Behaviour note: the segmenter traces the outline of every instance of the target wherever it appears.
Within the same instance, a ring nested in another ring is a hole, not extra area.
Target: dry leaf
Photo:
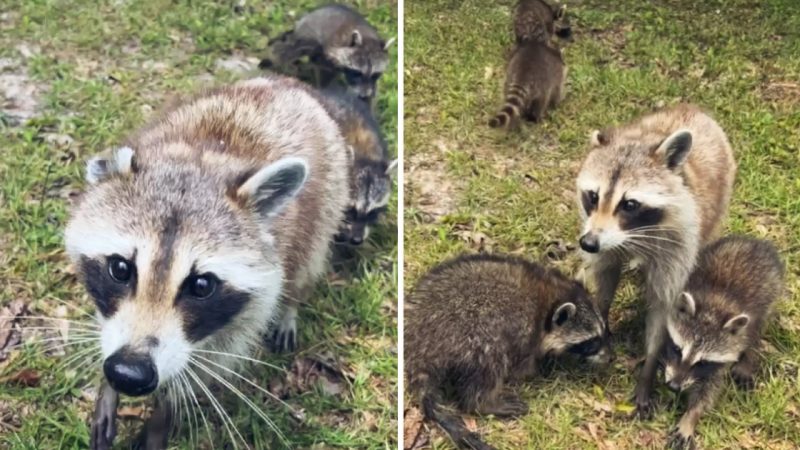
[[[23,369],[13,374],[0,380],[4,384],[11,384],[32,387],[38,386],[41,378],[40,373],[32,369]]]
[[[428,440],[424,433],[422,433],[424,417],[418,408],[413,407],[406,410],[404,414],[403,426],[404,440],[404,450],[416,450],[426,446]]]
[[[341,395],[345,392],[350,381],[336,361],[331,355],[297,357],[293,362],[290,370],[284,378],[278,377],[269,382],[269,391],[282,399],[293,394],[304,393],[318,386],[326,395]]]
[[[125,419],[138,419],[143,420],[145,416],[146,412],[145,408],[141,406],[123,406],[117,409],[117,417]]]

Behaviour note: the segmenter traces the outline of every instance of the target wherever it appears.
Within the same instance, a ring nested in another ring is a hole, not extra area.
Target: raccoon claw
[[[685,436],[677,429],[675,429],[669,434],[666,448],[670,450],[694,450],[696,447],[695,442],[693,436]]]
[[[755,380],[753,376],[749,375],[732,372],[732,377],[737,387],[741,389],[747,391],[752,391],[755,387]]]
[[[649,399],[643,400],[645,401],[636,400],[636,407],[633,416],[635,419],[644,420],[649,420],[653,418],[655,408],[653,402]]]

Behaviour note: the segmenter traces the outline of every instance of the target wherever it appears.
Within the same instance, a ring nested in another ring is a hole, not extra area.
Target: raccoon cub
[[[734,380],[745,387],[752,387],[757,365],[757,355],[762,329],[775,301],[781,296],[783,288],[783,265],[774,247],[766,241],[743,237],[726,237],[705,248],[699,256],[696,268],[690,277],[686,287],[667,317],[668,343],[664,353],[665,381],[674,392],[688,391],[688,409],[669,438],[669,447],[677,449],[694,448],[693,433],[703,412],[713,406],[726,368],[730,367]]]
[[[157,392],[158,406],[145,430],[146,448],[166,446],[170,405],[163,393],[166,387],[192,370],[202,374],[192,357],[196,353],[223,366],[232,368],[239,359],[221,354],[248,356],[269,326],[277,327],[277,347],[284,349],[295,346],[297,307],[325,269],[331,236],[337,231],[347,204],[348,155],[337,126],[310,88],[299,82],[278,76],[247,81],[206,93],[172,109],[130,138],[124,147],[90,159],[86,176],[89,186],[72,214],[65,232],[66,250],[79,269],[87,290],[96,303],[100,325],[105,385],[92,426],[92,449],[108,449],[114,436],[116,393],[139,396]]]
[[[520,116],[535,123],[544,119],[547,109],[553,107],[563,99],[567,70],[560,51],[551,45],[551,39],[554,33],[554,22],[563,15],[563,8],[554,10],[542,0],[522,0],[517,5],[514,16],[514,31],[516,42],[507,66],[504,90],[505,103],[498,114],[489,121],[489,126],[493,128],[513,128],[517,126]]]
[[[583,226],[580,244],[606,320],[625,263],[635,261],[645,274],[645,297],[648,309],[646,324],[646,359],[634,395],[638,417],[649,417],[651,410],[650,399],[660,351],[663,345],[667,311],[678,297],[696,260],[698,249],[713,238],[726,212],[731,195],[736,167],[731,147],[724,132],[714,120],[695,106],[683,104],[647,115],[627,125],[592,134],[591,150],[584,162],[577,179],[577,191]]]
[[[568,27],[560,27],[556,28],[556,21],[563,19],[565,14],[566,6],[562,5],[557,7],[552,7],[542,0],[520,0],[517,4],[514,14],[513,28],[515,37],[518,44],[525,42],[549,42],[554,34],[562,38],[569,38],[572,30]]]
[[[527,413],[527,405],[515,395],[504,391],[505,383],[535,376],[540,361],[545,357],[573,353],[600,362],[608,362],[607,333],[599,308],[581,285],[558,272],[518,258],[482,254],[462,256],[441,264],[422,278],[406,302],[405,323],[405,368],[410,391],[420,402],[427,418],[438,423],[459,447],[478,449],[491,448],[467,430],[459,418],[446,412],[440,407],[445,391],[451,389],[461,411],[505,417],[518,416]]]
[[[390,160],[387,147],[379,126],[367,105],[350,94],[339,89],[330,88],[323,91],[325,107],[338,124],[343,136],[352,153],[353,159],[350,176],[350,203],[345,212],[345,221],[335,237],[336,242],[360,245],[367,239],[371,226],[375,225],[386,210],[392,187],[392,181],[397,165],[397,160]]]
[[[312,61],[322,66],[323,70],[342,73],[351,92],[362,100],[370,101],[376,94],[376,82],[388,66],[388,49],[395,39],[384,41],[373,26],[368,23],[358,12],[345,5],[334,4],[320,7],[304,15],[296,22],[294,29],[276,38],[270,45],[272,52],[278,64],[285,65],[292,63],[304,56],[308,56]],[[323,80],[320,85],[325,86],[330,80]]]

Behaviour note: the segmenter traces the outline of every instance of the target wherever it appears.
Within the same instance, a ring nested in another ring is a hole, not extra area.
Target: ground
[[[490,129],[485,125],[501,105],[505,53],[511,42],[510,24],[513,1],[407,1],[405,5],[405,282],[406,293],[429,267],[450,256],[475,251],[510,252],[553,265],[571,274],[578,274],[580,260],[576,250],[579,220],[573,185],[592,129],[622,123],[655,108],[683,101],[696,103],[711,111],[729,135],[740,167],[725,232],[742,233],[772,240],[780,250],[787,267],[786,291],[765,334],[765,359],[755,390],[746,394],[728,384],[718,404],[698,425],[701,448],[795,448],[800,439],[800,182],[797,178],[800,126],[800,4],[787,0],[752,1],[624,0],[614,3],[600,0],[566,1],[575,41],[563,46],[569,71],[567,100],[543,123],[509,133]],[[469,417],[467,423],[499,448],[600,449],[662,448],[682,409],[663,386],[657,393],[658,412],[651,422],[628,420],[636,364],[643,353],[643,305],[635,285],[630,280],[623,285],[611,314],[616,343],[616,361],[606,372],[558,368],[550,376],[519,387],[532,412],[519,420],[507,421]],[[419,423],[418,409],[406,407],[405,447],[452,448],[448,440],[432,425]]]
[[[233,2],[113,1],[98,2],[49,0],[35,1],[11,0],[0,5],[0,90],[3,104],[0,121],[0,447],[19,449],[76,449],[89,447],[88,420],[100,375],[99,366],[90,364],[78,333],[91,319],[79,312],[94,310],[64,255],[62,237],[70,199],[82,186],[83,160],[119,142],[171,98],[205,87],[259,74],[256,67],[270,37],[288,28],[296,17],[320,1]],[[286,437],[289,448],[392,448],[396,446],[397,414],[396,281],[398,275],[396,221],[391,217],[370,243],[336,273],[331,273],[301,314],[301,350],[293,355],[279,357],[263,352],[257,356],[281,369],[264,369],[255,363],[245,366],[243,374],[259,386],[284,397],[285,407],[242,381],[235,385],[262,407]],[[219,388],[215,392],[252,448],[286,448],[276,434],[235,396]],[[222,422],[205,403],[213,445],[206,432],[184,424],[170,448],[230,448]],[[397,81],[394,62],[381,81],[377,108],[392,151],[396,153]],[[396,1],[362,0],[357,5],[387,38],[397,34]],[[125,448],[141,421],[144,403],[131,401],[120,410],[122,431],[116,448]],[[20,315],[64,318],[81,322],[21,319]],[[17,317],[15,328],[25,327],[22,333],[9,333],[10,317]],[[61,334],[70,334],[73,345],[61,346]]]

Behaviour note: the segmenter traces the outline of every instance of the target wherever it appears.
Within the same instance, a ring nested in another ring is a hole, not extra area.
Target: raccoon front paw
[[[640,420],[651,420],[654,414],[655,406],[652,400],[649,397],[644,399],[635,399],[635,409],[633,415],[634,418]]]
[[[681,434],[680,430],[676,428],[669,434],[666,448],[670,450],[694,450],[696,447],[693,435],[686,436]]]
[[[731,373],[733,379],[738,388],[747,391],[753,390],[755,387],[755,379],[753,375],[749,373],[740,372],[735,370],[734,369]]]
[[[90,450],[110,450],[117,433],[116,422],[117,415],[116,410],[119,396],[107,383],[103,383],[100,389],[96,403],[91,423],[90,438]]]
[[[268,343],[270,350],[274,353],[287,353],[294,352],[297,347],[297,331],[296,317],[292,314],[287,314],[287,316],[283,318],[273,332]]]

